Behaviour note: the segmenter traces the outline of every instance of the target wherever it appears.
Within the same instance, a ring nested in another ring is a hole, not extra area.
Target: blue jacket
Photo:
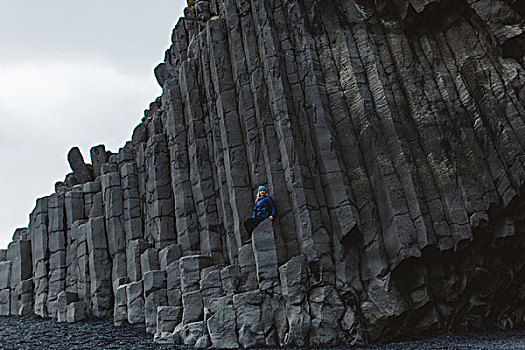
[[[259,217],[267,218],[270,216],[275,216],[275,206],[271,197],[267,196],[264,196],[259,199],[255,204],[253,212],[252,218]]]

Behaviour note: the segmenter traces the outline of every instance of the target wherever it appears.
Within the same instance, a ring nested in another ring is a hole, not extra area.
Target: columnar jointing
[[[155,68],[155,75],[164,92],[149,108],[130,140],[115,154],[100,145],[92,148],[88,165],[76,147],[68,155],[72,170],[50,196],[38,199],[28,227],[16,231],[8,250],[0,250],[0,315],[34,314],[64,322],[113,317],[115,325],[141,324],[160,342],[224,348],[276,346],[336,346],[381,341],[448,330],[509,329],[524,326],[524,234],[525,130],[524,11],[517,1],[362,0],[200,0],[176,23],[164,62]],[[260,224],[249,238],[242,223],[251,215],[259,184],[266,185],[277,206],[276,219]]]

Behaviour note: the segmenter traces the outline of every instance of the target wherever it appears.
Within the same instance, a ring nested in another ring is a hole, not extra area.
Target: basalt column
[[[66,247],[67,223],[65,213],[65,193],[56,193],[50,196],[48,209],[49,221],[48,225],[49,239],[48,243],[49,251],[49,271],[48,275],[49,285],[49,289],[47,297],[47,305],[48,315],[55,319],[57,318],[58,304],[58,294],[66,289]]]
[[[145,161],[147,174],[146,187],[146,204],[147,208],[146,227],[146,237],[149,243],[153,245],[157,248],[163,248],[172,243],[176,243],[176,237],[173,204],[173,193],[171,187],[170,166],[166,135],[161,133],[160,118],[151,123],[150,132],[152,134],[147,143],[145,154]]]
[[[36,315],[43,317],[48,317],[47,307],[46,303],[49,283],[47,278],[49,269],[48,262],[49,255],[48,248],[48,197],[44,197],[36,200],[36,205],[30,216],[30,221],[29,228],[32,246],[33,275],[34,285],[34,311]]]
[[[91,164],[86,164],[76,146],[68,154],[72,172],[55,185],[55,194],[38,199],[28,227],[16,231],[8,250],[0,252],[0,314],[24,314],[32,307],[36,315],[71,322],[91,317],[113,317],[115,325],[142,325],[158,342],[222,348],[255,347],[341,347],[451,331],[507,330],[525,327],[524,315],[525,181],[525,13],[518,1],[502,0],[373,0],[197,0],[176,24],[163,60],[153,71],[163,93],[149,105],[130,139],[115,154],[100,145],[91,148]],[[275,218],[263,221],[249,236],[242,223],[251,216],[258,185],[265,185],[276,206]]]

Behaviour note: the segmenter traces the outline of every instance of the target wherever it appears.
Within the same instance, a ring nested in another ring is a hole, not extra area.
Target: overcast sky
[[[16,227],[27,227],[30,213],[34,207],[36,198],[54,193],[54,182],[63,180],[70,171],[66,157],[70,147],[77,146],[82,150],[85,161],[89,162],[89,149],[94,145],[105,144],[106,148],[114,152],[131,138],[132,129],[140,122],[145,108],[161,93],[153,74],[153,68],[163,60],[165,50],[169,47],[172,29],[182,13],[186,0],[39,0],[0,0],[0,182],[1,186],[0,207],[0,248],[7,248]]]

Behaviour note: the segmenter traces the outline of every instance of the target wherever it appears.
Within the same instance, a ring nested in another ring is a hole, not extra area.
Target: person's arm
[[[269,198],[269,203],[271,207],[270,221],[271,220],[273,220],[273,218],[275,215],[275,205],[272,198],[271,197],[267,197]]]

